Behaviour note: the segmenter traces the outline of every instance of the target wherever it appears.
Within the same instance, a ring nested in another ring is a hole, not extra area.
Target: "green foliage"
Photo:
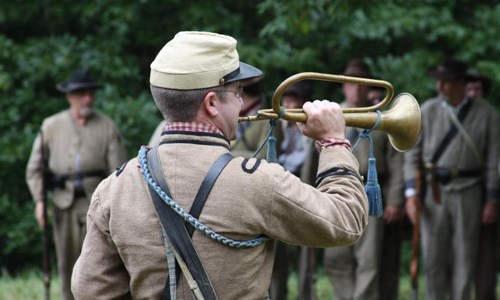
[[[291,71],[312,71],[339,74],[347,61],[355,57],[361,57],[368,61],[375,76],[393,83],[397,94],[404,91],[413,93],[421,102],[434,94],[434,82],[425,76],[427,70],[448,57],[462,58],[482,73],[488,74],[496,82],[500,81],[498,74],[500,67],[496,62],[496,56],[500,53],[494,35],[500,26],[498,17],[500,5],[492,1],[485,2],[436,0],[423,1],[301,1],[267,0],[259,3],[259,12],[270,16],[270,20],[261,32],[261,38],[270,38],[272,43],[263,59],[266,66],[286,68]],[[305,60],[300,60],[307,51],[311,53]],[[500,90],[495,86],[494,95]]]
[[[21,273],[14,277],[7,274],[0,276],[0,299],[11,300],[40,300],[44,299],[45,289],[43,281],[43,274],[37,270],[28,270]],[[50,299],[62,299],[59,285],[59,279],[54,272],[51,277],[50,294]]]
[[[258,66],[266,72],[263,88],[269,98],[277,86],[288,76],[305,71],[340,74],[346,62],[355,57],[363,57],[372,68],[374,75],[393,84],[396,94],[410,91],[420,102],[435,94],[434,82],[425,75],[427,70],[445,58],[454,56],[465,60],[479,72],[489,75],[494,83],[492,95],[499,94],[500,65],[496,62],[500,49],[496,36],[500,28],[500,5],[496,1],[448,0],[404,1],[395,0],[363,1],[321,0],[195,1],[166,0],[157,2],[148,0],[117,2],[94,0],[76,2],[63,0],[37,1],[4,1],[0,13],[0,148],[0,220],[0,262],[13,270],[24,264],[35,264],[40,256],[40,234],[33,217],[33,205],[24,180],[25,168],[33,140],[43,119],[67,107],[64,97],[54,89],[55,84],[64,80],[75,68],[87,68],[105,86],[97,94],[98,108],[115,120],[125,140],[130,158],[134,156],[139,146],[146,143],[160,118],[150,97],[148,87],[149,65],[161,47],[180,30],[206,30],[232,35],[238,40],[238,49],[242,60]],[[339,84],[318,83],[314,96],[321,99],[340,99]]]
[[[115,119],[125,139],[130,158],[135,155],[139,146],[147,142],[151,133],[160,119],[146,89],[147,77],[140,73],[141,64],[135,54],[128,52],[127,45],[131,42],[128,38],[130,28],[127,22],[134,10],[133,6],[114,7],[106,10],[102,1],[78,4],[67,15],[60,10],[66,5],[65,1],[52,4],[50,9],[40,4],[40,11],[21,6],[26,14],[36,18],[15,18],[21,12],[7,4],[2,24],[5,34],[0,35],[0,85],[1,92],[0,111],[0,126],[2,133],[0,144],[3,150],[0,154],[1,175],[0,190],[0,218],[3,224],[0,230],[0,260],[7,269],[11,270],[40,261],[41,235],[33,216],[33,205],[25,181],[25,169],[33,140],[43,119],[67,107],[64,96],[55,90],[55,84],[62,81],[76,68],[87,68],[105,87],[97,93],[98,108]],[[24,27],[27,19],[37,21],[41,10],[50,15],[47,22],[40,22],[30,30]],[[38,27],[46,28],[51,34],[41,34]],[[17,28],[25,28],[25,36],[18,35]],[[60,28],[68,28],[68,31],[55,32]]]

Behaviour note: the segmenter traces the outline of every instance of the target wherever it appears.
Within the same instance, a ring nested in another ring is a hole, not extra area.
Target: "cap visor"
[[[65,93],[69,93],[82,90],[91,90],[98,89],[102,87],[100,84],[94,83],[71,83],[67,84],[58,84],[56,87],[59,91]]]
[[[260,70],[248,64],[241,62],[240,61],[240,66],[239,68],[240,72],[233,77],[232,77],[225,80],[226,85],[228,83],[245,80],[249,79],[263,76],[263,72]]]

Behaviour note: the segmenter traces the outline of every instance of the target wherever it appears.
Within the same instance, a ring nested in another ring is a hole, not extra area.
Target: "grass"
[[[5,300],[43,300],[45,295],[45,290],[43,280],[43,274],[39,271],[26,271],[14,277],[7,275],[0,277],[0,299]],[[53,275],[51,278],[50,295],[50,299],[59,299],[61,298],[59,290],[59,281],[57,277]],[[7,272],[3,272],[3,274],[7,274]]]
[[[321,268],[318,274],[317,291],[317,295],[319,300],[333,300],[333,288],[329,280],[325,275]],[[412,294],[412,290],[410,278],[409,276],[400,276],[399,294],[398,299],[401,300],[411,300]],[[297,299],[297,274],[293,273],[290,277],[288,281],[288,299],[293,300]],[[419,282],[418,299],[424,299],[424,281],[423,276],[419,276]]]
[[[40,271],[28,271],[13,277],[7,275],[0,277],[0,299],[5,300],[31,300],[44,299],[44,293],[43,276]],[[323,300],[329,300],[333,299],[332,293],[333,289],[327,277],[320,271],[318,275],[317,292],[318,290],[318,299]],[[400,300],[411,299],[411,287],[409,278],[402,277],[400,285]],[[288,299],[296,299],[297,291],[297,275],[293,272],[288,281],[289,293]],[[57,276],[52,276],[51,285],[51,295],[50,299],[56,300],[61,298],[59,290],[59,282]],[[420,295],[423,291],[423,284],[420,284]],[[419,296],[419,299],[423,299],[423,296]]]
[[[41,272],[37,270],[35,271],[32,270],[21,273],[14,277],[7,275],[0,277],[0,299],[5,300],[31,300],[44,299],[44,293],[43,277]],[[317,290],[319,300],[332,300],[333,289],[328,279],[320,268],[318,275]],[[408,275],[403,273],[400,278],[399,293],[399,300],[410,300],[412,293],[410,278]],[[292,273],[288,281],[288,299],[293,300],[297,299],[297,277],[296,273]],[[59,289],[59,281],[57,276],[53,275],[51,283],[50,299],[54,300],[61,299]],[[419,278],[419,288],[418,299],[424,299],[424,292],[425,284],[422,274]],[[500,300],[500,275],[499,273],[497,288],[497,296]]]

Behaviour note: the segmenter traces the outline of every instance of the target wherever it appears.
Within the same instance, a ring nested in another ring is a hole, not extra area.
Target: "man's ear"
[[[214,117],[218,115],[219,114],[220,100],[219,96],[214,92],[209,92],[205,97],[203,101],[203,106],[206,112],[209,116]]]

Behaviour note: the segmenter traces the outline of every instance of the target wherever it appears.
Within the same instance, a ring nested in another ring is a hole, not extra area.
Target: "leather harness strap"
[[[208,276],[198,255],[190,237],[191,237],[195,228],[182,221],[181,217],[165,203],[153,189],[149,187],[152,198],[159,217],[172,245],[181,258],[185,261],[194,279],[197,283],[205,299],[217,299],[215,292]],[[230,153],[226,153],[217,159],[205,178],[199,190],[191,208],[190,213],[193,217],[198,218],[214,183],[221,172],[227,164],[233,158]],[[172,196],[170,192],[159,161],[157,147],[153,147],[147,154],[148,157],[149,167],[152,177],[165,193],[172,199]],[[161,299],[170,299],[168,279]],[[180,274],[180,268],[176,267],[176,277],[178,278]]]
[[[431,161],[432,164],[436,164],[439,159],[451,143],[452,139],[455,137],[458,132],[458,128],[453,123],[451,127],[449,130],[437,148],[437,149],[433,155]],[[460,110],[458,114],[458,120],[462,123],[470,110],[473,100],[468,100],[468,101]]]
[[[216,180],[221,172],[224,168],[234,157],[229,152],[220,156],[215,162],[207,174],[200,187],[189,212],[190,215],[197,219],[198,219],[210,192]],[[190,226],[186,223],[187,230],[190,237],[192,237],[195,229],[193,226]]]

